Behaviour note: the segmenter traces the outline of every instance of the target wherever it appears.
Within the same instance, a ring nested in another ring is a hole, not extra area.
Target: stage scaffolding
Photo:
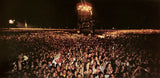
[[[94,33],[94,25],[93,12],[93,8],[91,4],[84,1],[83,3],[81,0],[81,2],[77,4],[77,9],[78,15],[77,13],[78,17],[78,24],[76,25],[78,25],[77,29],[77,33],[78,33],[92,34],[93,36]]]

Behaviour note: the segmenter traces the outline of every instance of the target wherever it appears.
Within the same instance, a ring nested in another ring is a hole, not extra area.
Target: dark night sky
[[[52,27],[54,28],[60,26],[58,27],[62,27],[69,26],[67,27],[72,28],[76,27],[77,22],[76,3],[80,2],[80,0],[2,0],[0,4],[0,27],[5,27],[7,24],[9,19],[12,18],[16,19],[17,21],[24,22],[25,18],[30,25],[46,27]],[[160,1],[158,0],[85,0],[92,3],[94,8],[94,15],[96,23],[95,22],[96,28],[110,28],[115,27],[119,29],[125,29],[129,27],[132,28],[160,28]]]

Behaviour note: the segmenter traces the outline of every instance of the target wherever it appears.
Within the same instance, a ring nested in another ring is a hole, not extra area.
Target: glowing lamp
[[[14,24],[15,20],[10,19],[9,22],[9,24]]]

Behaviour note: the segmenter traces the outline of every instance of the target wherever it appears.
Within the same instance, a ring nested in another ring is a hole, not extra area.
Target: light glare
[[[10,19],[9,22],[9,24],[14,24],[15,20]]]

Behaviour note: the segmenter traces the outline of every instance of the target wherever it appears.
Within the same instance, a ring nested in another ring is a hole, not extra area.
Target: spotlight
[[[14,24],[15,20],[10,19],[9,22],[9,24]]]
[[[79,5],[79,8],[82,8],[82,5]]]

